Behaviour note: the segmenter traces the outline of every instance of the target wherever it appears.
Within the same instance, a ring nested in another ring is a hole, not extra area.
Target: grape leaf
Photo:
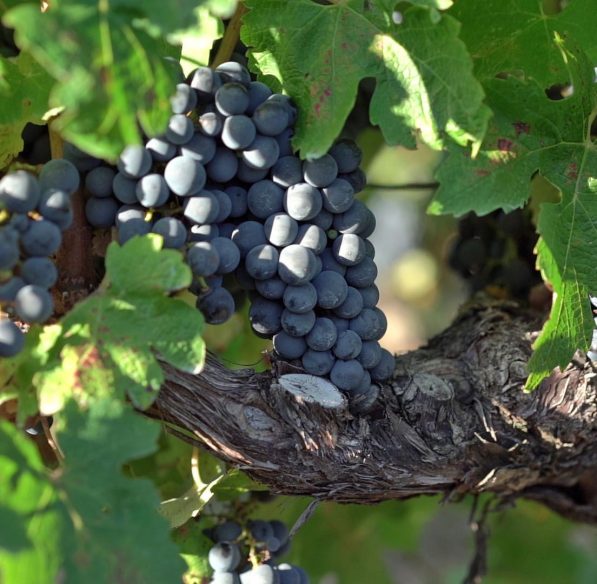
[[[463,44],[458,37],[459,25],[453,18],[446,16],[434,23],[427,9],[412,6],[404,11],[402,24],[396,25],[380,1],[349,0],[331,5],[323,5],[305,0],[249,0],[241,37],[252,48],[252,59],[262,75],[275,77],[297,104],[299,111],[294,144],[305,158],[317,157],[325,153],[339,134],[355,101],[358,83],[364,78],[374,77],[377,83],[370,107],[371,122],[379,125],[387,141],[392,144],[400,143],[412,147],[416,146],[414,132],[419,131],[423,140],[434,148],[442,148],[448,137],[460,144],[481,141],[490,112],[483,104],[483,91],[472,73],[472,62]]]
[[[121,247],[114,243],[109,247],[106,260],[107,275],[106,282],[97,292],[76,306],[61,322],[62,334],[54,339],[49,358],[32,377],[38,392],[40,409],[45,415],[58,411],[70,396],[84,404],[90,399],[100,399],[111,393],[129,396],[137,407],[146,408],[153,402],[163,381],[163,374],[156,358],[155,353],[178,368],[197,373],[203,366],[205,346],[200,334],[204,323],[200,312],[178,299],[166,295],[190,285],[191,274],[180,253],[172,250],[161,250],[162,238],[157,235],[140,238],[134,238]]]
[[[152,37],[144,28],[144,21],[135,19],[136,11],[131,12],[120,2],[107,12],[99,5],[60,2],[43,14],[38,6],[30,4],[15,7],[6,14],[4,21],[16,29],[16,38],[19,46],[26,48],[57,81],[51,93],[51,106],[67,108],[55,122],[66,138],[90,153],[108,159],[114,159],[127,144],[141,141],[139,123],[147,134],[154,135],[164,130],[169,114],[169,97],[176,82],[175,73],[161,57],[164,53],[161,41]],[[165,3],[160,3],[168,12],[177,13]]]
[[[553,41],[556,31],[564,38],[573,39],[588,55],[592,61],[597,61],[597,44],[594,33],[597,26],[597,13],[593,0],[572,0],[562,12],[555,14],[545,14],[542,0],[485,0],[480,10],[478,0],[459,0],[449,12],[462,23],[461,37],[469,49],[475,63],[475,71],[480,79],[492,79],[497,73],[522,71],[535,79],[545,88],[567,80],[567,73],[559,50]]]
[[[21,52],[17,57],[9,58],[0,57],[0,168],[5,168],[23,148],[23,142],[21,138],[22,131],[28,122],[41,123],[42,118],[48,109],[49,95],[53,82],[50,76],[25,52]]]
[[[575,93],[566,99],[557,101],[550,100],[539,83],[531,79],[524,81],[514,78],[492,80],[486,83],[488,102],[495,114],[478,156],[473,160],[465,150],[454,148],[440,167],[437,176],[441,184],[430,207],[430,212],[459,215],[472,211],[481,215],[500,208],[508,211],[526,204],[530,191],[530,179],[537,170],[561,192],[561,201],[557,204],[542,203],[539,218],[538,262],[546,278],[552,284],[556,295],[550,318],[535,344],[535,351],[529,363],[530,375],[526,387],[533,388],[556,366],[566,366],[576,349],[587,350],[593,327],[593,322],[588,299],[589,292],[597,290],[597,272],[594,268],[594,243],[597,237],[597,199],[591,188],[597,174],[597,153],[591,138],[590,128],[597,114],[597,94],[593,70],[581,50],[562,50],[563,60]]]
[[[184,567],[170,538],[167,525],[157,512],[159,498],[148,480],[131,480],[124,477],[121,470],[123,463],[155,451],[159,425],[135,413],[121,402],[107,400],[98,402],[87,412],[82,412],[70,401],[61,416],[63,430],[59,432],[61,449],[65,456],[65,465],[57,472],[45,473],[34,444],[15,428],[0,421],[0,510],[18,516],[19,522],[0,523],[0,561],[0,580],[5,584],[72,582],[110,582],[125,581],[130,583],[179,581]],[[23,543],[21,525],[28,540]],[[5,541],[9,542],[12,552],[6,551]]]

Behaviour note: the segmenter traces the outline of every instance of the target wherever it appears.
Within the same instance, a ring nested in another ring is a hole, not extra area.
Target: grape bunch
[[[277,564],[277,559],[288,551],[290,547],[289,531],[283,522],[275,520],[271,521],[255,520],[249,521],[244,529],[238,522],[228,520],[215,526],[206,532],[215,545],[208,552],[208,561],[214,572],[209,584],[309,584],[309,578],[302,568],[285,563]]]
[[[62,232],[70,226],[73,220],[73,212],[71,206],[71,195],[78,188],[80,179],[77,169],[67,160],[57,159],[44,164],[38,177],[24,170],[9,173],[0,180],[0,305],[3,312],[23,323],[33,324],[46,322],[53,312],[53,300],[49,291],[57,281],[58,272],[51,258],[59,249],[62,239]],[[10,319],[3,317],[0,321],[0,357],[12,357],[20,352],[24,344],[24,336],[20,328]]]
[[[87,222],[98,228],[115,228],[121,244],[136,236],[155,232],[163,237],[165,247],[183,251],[194,278],[190,291],[197,295],[196,305],[210,324],[223,324],[240,308],[248,295],[250,302],[249,317],[253,331],[259,336],[272,339],[276,355],[284,361],[293,361],[310,374],[328,377],[366,409],[380,391],[376,384],[389,378],[393,370],[393,356],[378,344],[387,327],[386,317],[377,306],[375,251],[368,239],[375,227],[375,217],[365,204],[354,197],[365,187],[365,175],[359,167],[362,153],[354,143],[342,139],[322,158],[303,161],[293,154],[291,142],[297,111],[287,96],[273,93],[265,84],[252,80],[247,68],[236,62],[226,62],[214,70],[201,66],[179,82],[171,101],[171,115],[165,134],[148,140],[142,145],[130,145],[122,152],[114,168],[71,147],[64,154],[85,174]]]
[[[527,301],[531,289],[542,282],[540,274],[532,268],[535,262],[534,249],[538,238],[529,211],[519,209],[509,213],[499,210],[481,218],[471,213],[460,220],[458,227],[458,235],[452,246],[449,257],[449,265],[468,281],[470,288],[474,292],[484,289],[489,285],[496,286],[506,291],[511,297]]]

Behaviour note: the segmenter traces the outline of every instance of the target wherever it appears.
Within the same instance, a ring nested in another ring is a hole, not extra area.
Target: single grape
[[[241,582],[243,584],[278,584],[277,575],[273,567],[267,564],[261,564],[254,567],[247,572],[243,572],[240,576]]]
[[[373,381],[385,381],[391,378],[395,367],[395,360],[391,353],[385,349],[381,349],[382,355],[378,364],[374,367],[370,369],[370,374]]]
[[[333,271],[323,271],[313,279],[313,284],[317,290],[318,298],[318,307],[325,309],[333,309],[338,307],[346,300],[348,293],[348,286],[343,276]]]
[[[235,153],[224,147],[218,147],[214,156],[211,161],[207,164],[205,169],[208,177],[215,182],[224,183],[231,181],[236,174],[238,169],[238,160]]]
[[[326,248],[327,242],[327,236],[323,229],[313,224],[302,224],[299,229],[294,243],[310,249],[316,254],[319,255]]]
[[[247,525],[250,533],[253,538],[258,542],[264,542],[274,535],[273,529],[268,521],[260,520],[250,520]]]
[[[220,135],[223,127],[223,120],[222,116],[215,112],[206,112],[199,117],[198,124],[199,124],[198,129],[203,134],[210,137],[215,137]]]
[[[256,134],[256,129],[251,119],[244,115],[235,115],[226,118],[223,128],[221,138],[224,145],[233,150],[239,150],[245,148],[251,144],[255,138]]]
[[[271,170],[272,180],[277,184],[285,188],[287,188],[303,181],[302,172],[302,164],[299,158],[294,156],[283,156],[285,157],[280,157]]]
[[[215,95],[215,104],[218,111],[225,116],[230,116],[242,114],[245,112],[249,104],[249,97],[247,89],[241,84],[234,82],[230,82],[222,85],[217,91]]]
[[[315,312],[311,310],[300,314],[284,309],[281,316],[281,325],[284,331],[291,336],[300,337],[307,335],[311,330],[315,324],[316,318]]]
[[[187,252],[186,260],[193,274],[197,276],[209,276],[216,273],[218,269],[220,261],[219,255],[214,246],[209,242],[197,242],[190,247]]]
[[[6,301],[10,302],[15,300],[17,293],[27,284],[22,278],[17,276],[13,276],[8,280],[4,282],[0,283],[0,301]]]
[[[175,114],[170,117],[166,131],[166,137],[169,142],[176,145],[182,145],[188,143],[192,138],[194,134],[194,128],[192,120],[183,114]]]
[[[359,288],[359,292],[363,299],[363,306],[368,308],[372,308],[376,306],[379,301],[380,295],[379,290],[375,284],[373,284],[365,288]]]
[[[236,269],[240,262],[240,252],[236,244],[232,240],[221,237],[216,237],[210,242],[217,252],[220,258],[220,262],[217,271],[218,274],[225,274],[233,272]]]
[[[116,174],[112,168],[104,166],[100,166],[90,171],[85,178],[85,187],[92,196],[99,197],[108,197],[112,195],[112,183]]]
[[[299,228],[295,220],[285,213],[274,213],[267,218],[264,225],[265,234],[269,242],[279,247],[284,247],[289,245],[294,242],[298,234]]]
[[[40,187],[35,177],[31,174],[23,170],[19,170],[6,174],[0,181],[0,205],[4,207],[11,213],[27,213],[34,210],[38,203],[41,193]]]
[[[281,321],[282,309],[281,305],[277,302],[258,297],[253,300],[249,312],[249,320],[254,331],[259,334],[267,337],[271,337],[281,331]]]
[[[347,330],[349,330],[350,320],[339,317],[333,314],[329,314],[327,318],[328,318],[333,322],[338,334]]]
[[[139,179],[150,171],[152,163],[152,158],[149,152],[143,146],[135,145],[129,145],[122,152],[117,162],[117,168],[121,174],[130,179]]]
[[[373,286],[378,273],[377,267],[374,261],[366,255],[357,265],[348,267],[345,277],[348,284],[357,288],[365,288]]]
[[[256,290],[265,298],[272,300],[282,299],[285,290],[287,286],[282,280],[276,277],[265,280],[256,280],[255,283]]]
[[[187,229],[181,221],[173,217],[164,217],[155,222],[152,228],[152,232],[161,235],[164,240],[164,248],[170,248],[177,249],[182,247],[185,243],[187,239]]]
[[[240,524],[235,521],[226,521],[213,527],[210,535],[216,543],[227,542],[233,542],[241,536],[242,532],[242,528]]]
[[[333,247],[334,256],[339,263],[348,266],[354,266],[361,262],[365,256],[365,248],[363,240],[357,234],[343,234],[334,240]]]
[[[144,176],[137,182],[136,189],[136,195],[140,204],[147,208],[153,208],[162,206],[167,202],[170,196],[170,191],[164,177],[161,174],[153,173]]]
[[[210,162],[214,157],[216,152],[217,144],[214,138],[205,135],[197,131],[193,136],[190,141],[180,147],[180,152],[181,156],[191,158],[204,165]]]
[[[178,156],[168,162],[164,170],[164,179],[167,186],[172,192],[179,196],[186,197],[194,195],[200,192],[205,185],[206,179],[206,173],[202,164],[193,158],[186,156]],[[148,178],[144,177],[139,184]],[[151,177],[157,175],[147,175]]]
[[[151,154],[153,160],[157,162],[166,162],[172,159],[176,154],[177,150],[176,146],[165,139],[165,137],[153,137],[145,145],[146,150]]]
[[[292,103],[291,99],[288,96],[280,94],[273,94],[266,100],[268,104],[274,103],[282,105],[285,109],[288,115],[288,124],[293,127],[296,121],[297,114],[297,110]]]
[[[27,229],[21,236],[21,243],[23,250],[27,255],[35,257],[41,257],[53,255],[58,249],[62,240],[62,236],[59,228],[53,223],[47,220],[43,219],[38,221],[31,221]],[[97,199],[97,201],[108,201],[111,199]]]
[[[350,208],[345,212],[335,216],[333,225],[334,229],[341,233],[348,234],[357,234],[364,238],[368,237],[372,232],[375,225],[375,217],[368,207],[358,200],[354,200]]]
[[[289,187],[286,191],[284,197],[284,208],[289,215],[298,221],[307,221],[318,215],[322,208],[322,201],[321,194],[317,188],[305,183],[299,183]]]
[[[339,334],[333,349],[335,356],[340,359],[346,360],[355,359],[360,353],[362,346],[362,341],[358,334],[351,330],[347,330]]]
[[[39,323],[44,322],[52,315],[53,309],[53,301],[49,292],[45,289],[39,286],[33,285],[26,285],[17,292],[15,299],[15,311],[19,318],[28,323]]]
[[[276,136],[286,129],[289,123],[289,115],[287,109],[283,104],[267,99],[256,108],[253,114],[253,121],[259,133],[265,136]]]
[[[35,257],[29,258],[23,262],[20,268],[20,275],[26,283],[48,289],[52,287],[56,283],[58,276],[58,272],[54,263],[48,258]]]
[[[216,225],[212,224],[203,224],[201,225],[192,225],[189,232],[189,241],[193,242],[206,241],[211,241],[215,238],[221,236],[221,232],[220,228]]]
[[[327,375],[331,370],[335,363],[335,359],[331,352],[332,351],[316,351],[309,348],[304,354],[302,358],[302,364],[304,369],[310,374],[320,376]]]
[[[317,267],[316,256],[311,250],[295,244],[285,247],[280,251],[278,273],[279,277],[288,284],[293,285],[300,285],[305,284],[313,279],[317,272]]]
[[[218,200],[210,191],[202,190],[197,194],[184,199],[184,209],[183,213],[185,217],[194,223],[201,224],[212,223],[218,215],[220,210]]]
[[[366,176],[362,169],[358,168],[356,170],[350,173],[343,174],[339,177],[349,182],[353,188],[355,194],[361,192],[365,188],[366,184]]]
[[[223,542],[215,545],[208,551],[208,562],[213,569],[218,572],[227,572],[235,570],[239,565],[241,558],[240,552],[238,547],[236,544]]]
[[[331,183],[328,186],[321,189],[323,205],[324,209],[335,214],[347,212],[353,205],[354,201],[354,190],[349,182],[341,178],[337,178]]]
[[[113,198],[104,198],[90,197],[85,204],[85,213],[88,223],[93,226],[99,228],[109,228],[114,224],[118,208],[118,203]]]
[[[268,280],[276,275],[278,268],[279,254],[276,248],[269,244],[262,244],[251,249],[247,254],[245,260],[245,266],[248,273],[256,280]]]
[[[287,286],[283,298],[283,303],[286,309],[296,313],[304,313],[310,311],[316,306],[317,300],[317,293],[315,287],[310,283],[309,283],[298,286]]]
[[[358,389],[364,372],[362,365],[355,359],[349,360],[337,360],[332,368],[330,372],[330,379],[339,389],[350,392],[354,391]]]
[[[309,348],[318,351],[326,351],[332,348],[336,342],[338,335],[337,329],[334,323],[331,319],[324,317],[318,317],[313,327],[306,337],[306,341]]]
[[[317,215],[310,220],[311,223],[317,226],[326,231],[332,226],[333,222],[333,214],[323,208]]]
[[[122,205],[118,210],[116,217],[116,223],[117,227],[120,227],[126,223],[130,221],[139,220],[145,221],[147,210],[138,205]]]
[[[79,188],[80,182],[80,176],[76,167],[69,161],[65,159],[54,159],[45,164],[42,169],[38,178],[40,190],[42,191],[52,188],[63,190],[70,194],[74,193]]]
[[[71,203],[71,196],[66,191],[55,189],[48,189],[42,193],[38,207],[39,212],[44,218],[49,220],[56,224],[61,230],[65,230],[72,224],[74,216]]]
[[[124,245],[129,240],[133,237],[147,235],[152,229],[151,223],[142,219],[134,219],[127,221],[118,227],[118,241],[120,245]]]
[[[224,83],[233,82],[239,83],[246,87],[250,87],[251,79],[250,74],[246,68],[241,64],[235,61],[228,61],[217,66],[215,70],[217,72]]]
[[[359,315],[351,320],[349,328],[358,334],[362,340],[379,340],[385,334],[387,327],[387,319],[381,310],[377,308],[364,308]]]
[[[269,169],[275,164],[279,157],[279,147],[277,142],[273,137],[263,136],[258,134],[250,145],[241,152],[242,160],[250,167],[257,169]]]
[[[0,357],[7,358],[15,356],[23,349],[25,339],[21,330],[11,321],[3,317],[0,321]]]
[[[269,180],[262,180],[253,184],[249,189],[247,195],[247,201],[249,210],[258,218],[265,219],[274,214],[283,210],[283,203],[284,191],[277,185]]]
[[[365,369],[372,369],[378,365],[382,357],[382,350],[378,341],[372,341],[363,341],[361,351],[357,358]]]
[[[210,68],[208,67],[199,67],[190,74],[187,80],[191,88],[195,89],[199,103],[205,103],[212,101],[215,93],[222,83],[219,74]]]
[[[346,298],[342,304],[335,308],[334,313],[338,316],[347,319],[352,319],[359,315],[363,308],[363,298],[357,289],[351,286],[348,286],[348,293]]]
[[[215,325],[224,323],[234,314],[235,308],[234,300],[231,294],[226,288],[220,287],[209,291],[204,295],[198,297],[196,305],[203,315],[207,323]]]
[[[307,345],[303,337],[295,337],[288,335],[286,332],[282,331],[273,336],[273,346],[276,352],[281,358],[289,360],[300,359],[307,349]]]
[[[237,245],[241,253],[241,257],[245,257],[250,250],[257,246],[267,243],[263,226],[261,223],[254,221],[246,221],[239,224],[232,234],[231,238]]]
[[[11,227],[4,226],[0,228],[0,271],[10,271],[17,263],[20,255],[18,241],[19,243],[19,236],[17,231]]]
[[[179,83],[176,87],[176,92],[170,99],[171,109],[174,114],[186,114],[191,112],[195,107],[197,103],[197,94],[190,86],[185,83]]]
[[[129,179],[119,172],[114,177],[112,184],[112,191],[115,197],[122,203],[130,205],[138,202],[136,194],[136,189],[137,181],[134,179]]]
[[[351,140],[340,140],[330,149],[329,153],[334,159],[336,161],[339,173],[349,173],[355,171],[360,165],[362,158],[362,153],[359,147]]]
[[[336,162],[333,157],[327,154],[322,157],[317,159],[304,161],[303,166],[303,175],[306,182],[315,187],[325,187],[329,185],[337,178],[338,172],[338,168]]]

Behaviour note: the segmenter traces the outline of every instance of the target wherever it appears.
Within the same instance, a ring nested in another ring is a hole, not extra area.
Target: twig
[[[229,60],[240,38],[241,19],[247,9],[242,1],[238,3],[238,4],[235,12],[228,24],[215,57],[211,65],[214,69],[221,64]]]
[[[49,122],[48,127],[50,142],[50,146],[52,159],[58,159],[63,158],[64,152],[64,143],[60,134],[53,128],[54,124]]]

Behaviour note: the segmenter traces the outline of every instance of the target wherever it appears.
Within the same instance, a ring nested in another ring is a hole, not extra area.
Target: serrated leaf
[[[137,407],[145,409],[153,402],[163,381],[163,375],[157,356],[179,368],[196,373],[203,367],[206,346],[200,336],[204,322],[199,311],[180,300],[164,295],[190,283],[190,271],[179,252],[161,249],[161,237],[150,236],[142,238],[134,238],[121,247],[114,243],[108,248],[106,263],[108,285],[100,288],[96,293],[77,305],[61,322],[61,334],[54,336],[51,346],[46,346],[46,360],[38,365],[32,378],[39,397],[40,412],[50,414],[60,410],[69,398],[73,397],[82,405],[109,395],[128,396]]]
[[[535,79],[545,89],[553,84],[566,82],[568,76],[558,48],[553,43],[555,33],[574,42],[584,49],[593,61],[597,61],[597,47],[593,32],[597,27],[597,13],[593,0],[572,0],[560,13],[550,14],[545,13],[543,0],[485,0],[481,9],[477,0],[458,0],[450,13],[462,23],[461,37],[468,47],[475,62],[475,71],[480,79],[490,79],[503,72],[522,72]]]
[[[175,250],[163,249],[163,239],[155,234],[150,236],[133,238],[124,246],[109,246],[106,257],[106,267],[112,287],[117,291],[125,290],[129,293],[138,292],[173,292],[189,286],[192,278],[190,270],[182,261],[181,253]]]
[[[5,22],[16,29],[18,45],[29,51],[57,82],[51,94],[51,106],[67,108],[55,122],[66,138],[85,150],[100,157],[114,159],[122,150],[125,145],[142,141],[139,126],[150,136],[164,130],[169,114],[169,97],[176,82],[175,72],[163,61],[162,41],[151,36],[146,21],[138,16],[141,6],[146,11],[146,4],[134,3],[137,9],[131,12],[125,2],[111,5],[108,12],[101,5],[66,1],[54,4],[43,14],[38,5],[30,4],[15,7],[5,15]],[[152,2],[163,7],[160,12],[176,13],[168,4]],[[187,7],[190,2],[180,2]]]
[[[553,286],[556,296],[550,319],[535,344],[535,351],[529,363],[530,375],[527,388],[533,388],[556,366],[565,367],[576,349],[587,350],[593,327],[588,294],[597,289],[597,272],[594,268],[594,251],[597,238],[597,200],[593,191],[593,181],[597,174],[597,153],[591,138],[590,127],[597,114],[597,91],[593,81],[594,71],[581,51],[563,51],[561,55],[574,89],[574,94],[565,100],[553,101],[548,98],[540,85],[534,80],[522,81],[514,78],[493,80],[486,84],[489,103],[495,114],[477,159],[471,159],[468,153],[454,148],[439,170],[438,175],[441,185],[430,207],[430,212],[460,215],[472,211],[478,214],[486,214],[498,208],[508,211],[526,204],[530,191],[530,179],[537,170],[561,191],[561,203],[555,204],[542,203],[539,219],[539,264],[546,278]]]
[[[23,142],[21,138],[22,131],[28,122],[35,122],[40,123],[48,108],[49,94],[53,84],[52,78],[25,52],[21,52],[18,57],[6,58],[0,56],[0,169],[8,165],[12,160],[23,149]]]
[[[481,141],[490,112],[483,104],[483,91],[472,73],[472,61],[458,36],[459,24],[449,16],[433,22],[427,9],[412,7],[404,11],[402,24],[396,26],[382,2],[355,0],[324,5],[304,0],[248,0],[250,10],[244,18],[243,41],[253,48],[251,62],[256,64],[262,74],[275,77],[297,104],[299,111],[294,143],[304,158],[317,157],[325,153],[339,134],[355,101],[358,83],[364,78],[373,77],[377,81],[370,112],[372,122],[379,125],[388,143],[415,146],[414,133],[419,131],[425,143],[440,149],[448,137],[460,144]]]
[[[172,582],[180,580],[183,566],[170,539],[167,524],[157,513],[158,497],[149,481],[125,479],[121,470],[123,463],[155,451],[159,428],[157,424],[136,414],[123,404],[112,400],[98,401],[88,413],[82,413],[71,401],[61,416],[63,430],[59,432],[60,445],[65,457],[65,466],[58,472],[46,474],[33,443],[8,424],[0,422],[0,506],[17,513],[30,541],[28,548],[11,554],[0,549],[0,572],[4,584],[75,582],[93,581],[106,582],[125,581],[132,584],[151,582]],[[4,525],[0,524],[0,542],[5,536]],[[147,552],[159,549],[159,554]]]

